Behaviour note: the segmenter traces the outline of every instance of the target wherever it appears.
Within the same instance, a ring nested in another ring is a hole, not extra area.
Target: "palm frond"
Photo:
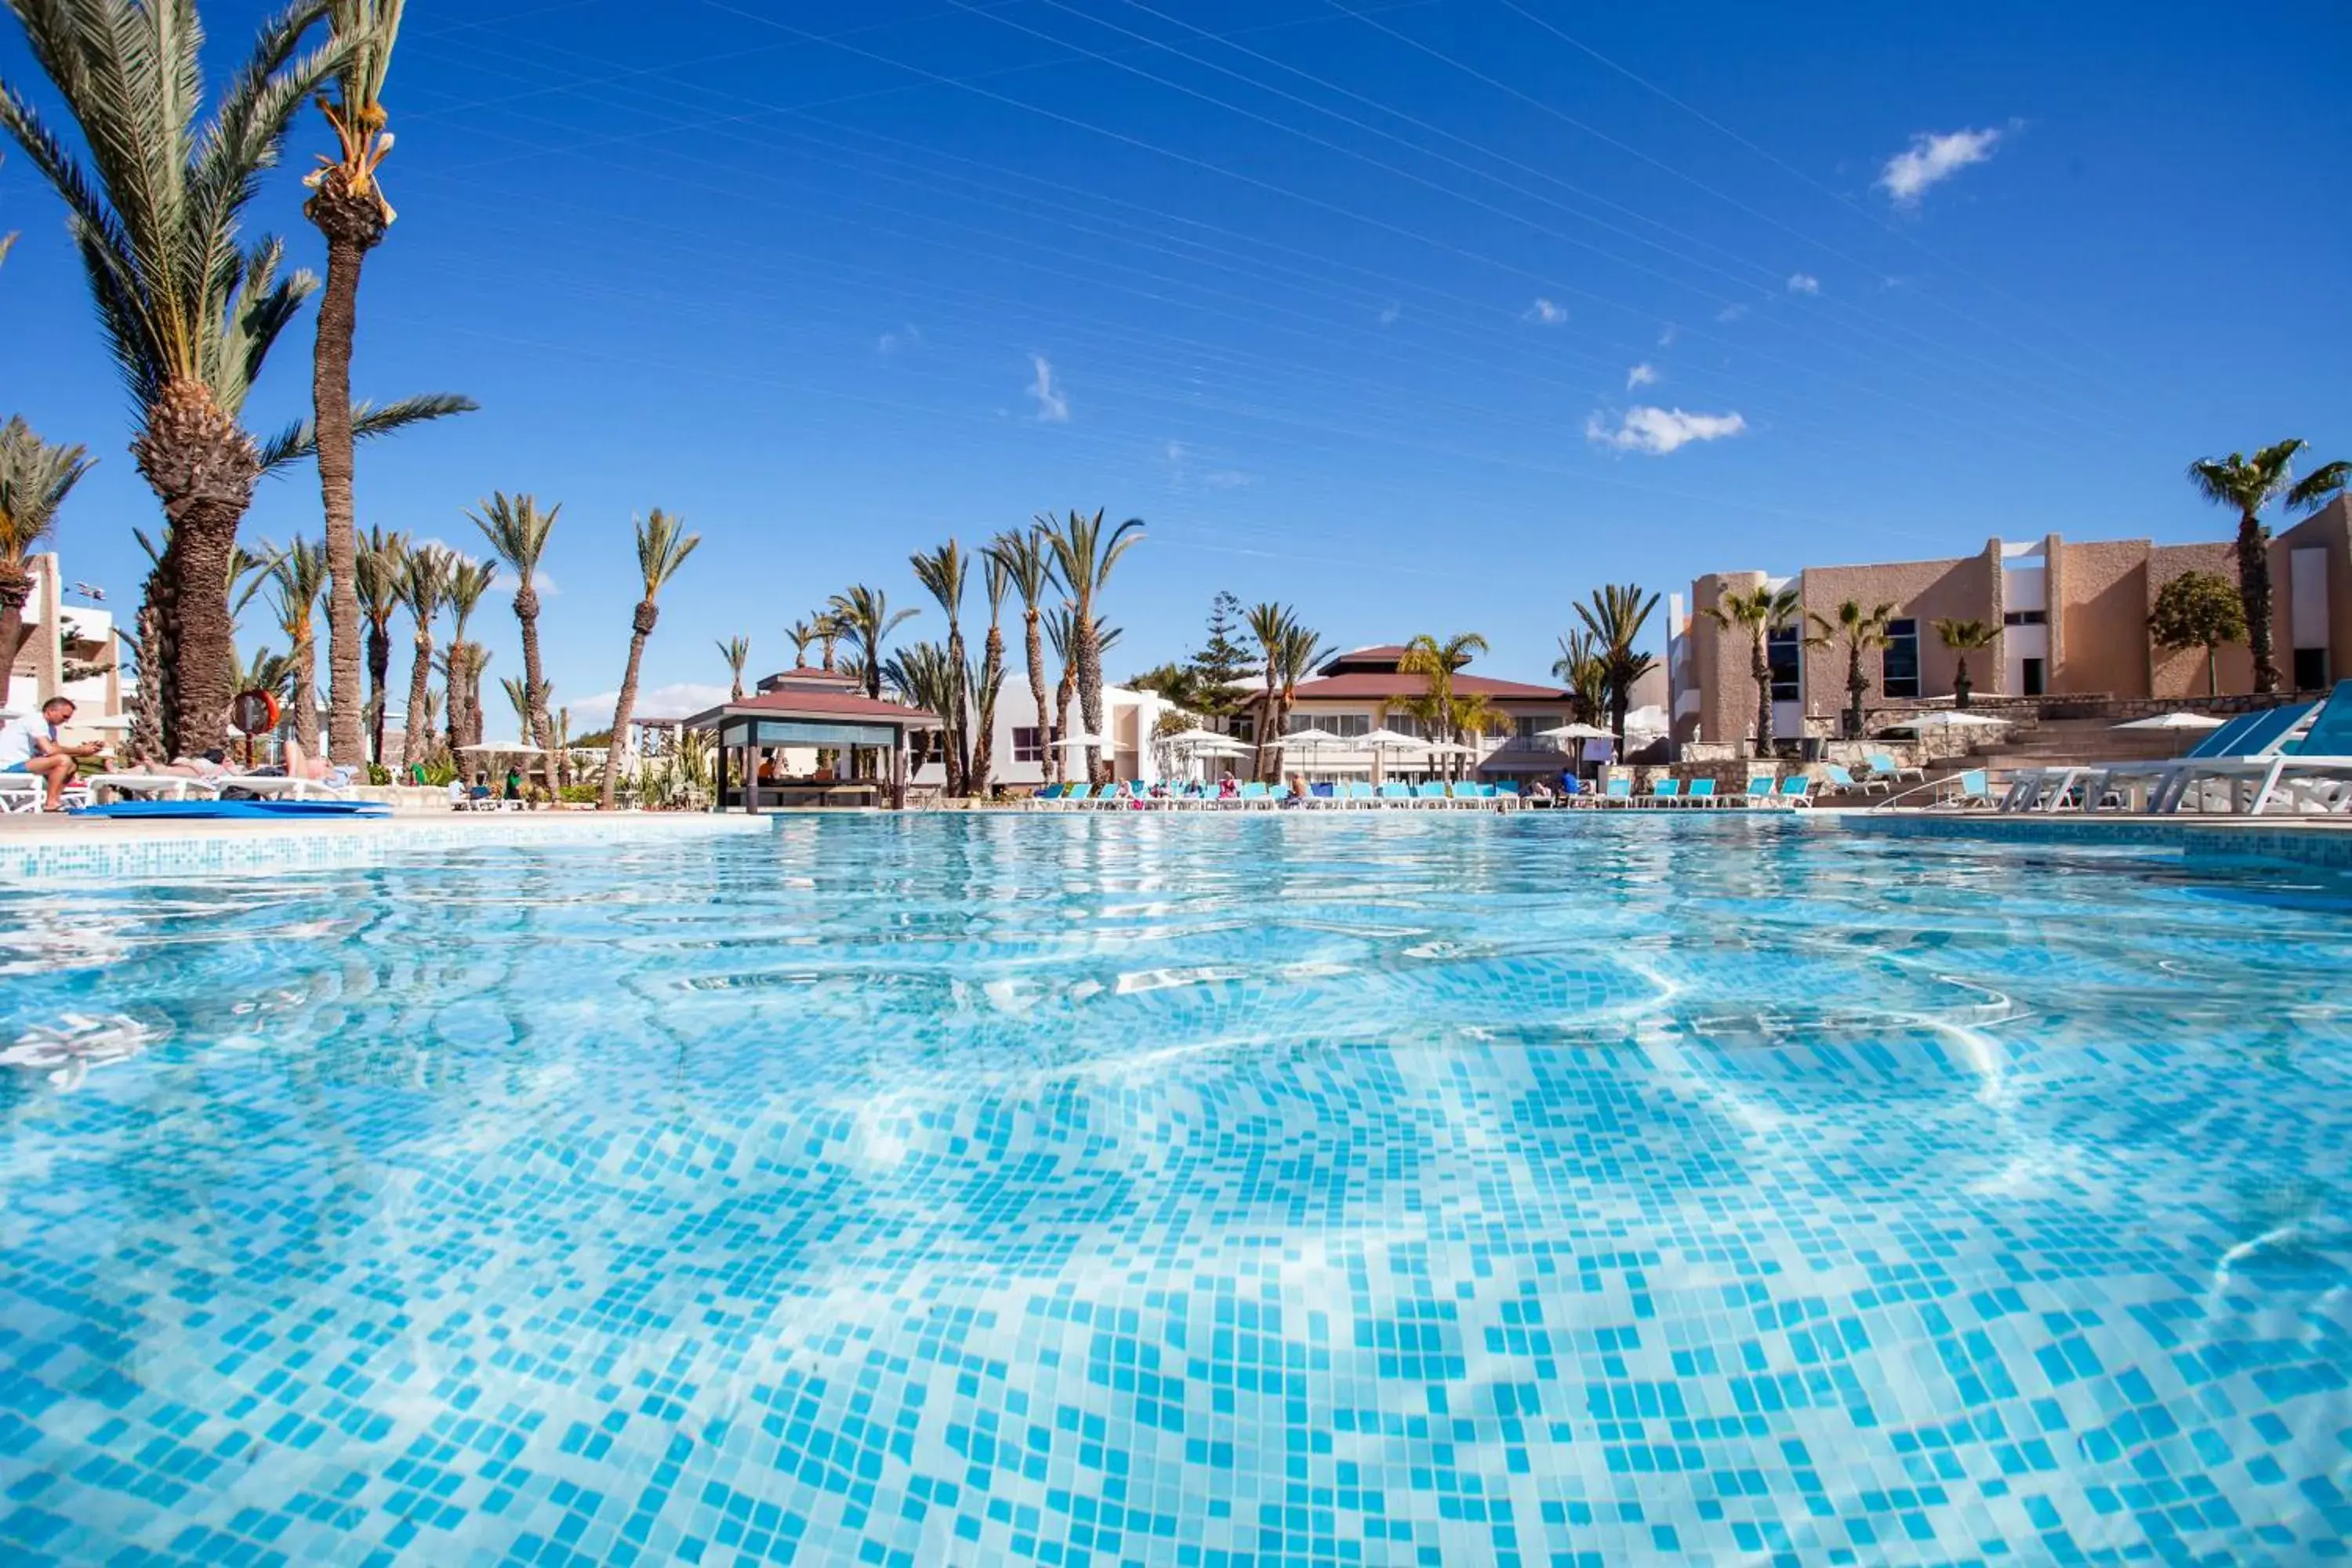
[[[2339,459],[2323,465],[2293,487],[2286,498],[2290,509],[2310,511],[2317,511],[2336,496],[2352,489],[2352,461]]]
[[[402,399],[380,407],[363,400],[352,405],[352,436],[355,441],[372,439],[397,432],[411,426],[478,410],[478,404],[462,395],[427,394]],[[264,472],[274,472],[316,455],[317,440],[314,422],[306,420],[286,428],[261,445]]]

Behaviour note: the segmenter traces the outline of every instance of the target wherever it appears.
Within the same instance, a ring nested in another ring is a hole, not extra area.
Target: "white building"
[[[1010,669],[996,707],[990,782],[997,786],[1034,787],[1048,782],[1050,775],[1045,740],[1024,669]],[[1172,704],[1152,692],[1107,686],[1103,694],[1107,758],[1117,779],[1148,784],[1160,778],[1163,760],[1152,742],[1163,715],[1175,711]],[[944,787],[946,769],[935,757],[918,765],[911,779],[918,787]],[[1084,751],[1073,750],[1066,753],[1065,777],[1079,777],[1084,766]],[[1079,704],[1074,699],[1066,716],[1067,728],[1075,732],[1082,723]]]
[[[58,557],[51,552],[28,557],[26,565],[33,581],[31,595],[23,613],[27,637],[8,669],[4,689],[0,689],[0,710],[14,713],[33,713],[47,700],[61,695],[76,702],[78,721],[120,716],[126,690],[118,661],[113,616],[109,611],[88,605],[66,605]]]

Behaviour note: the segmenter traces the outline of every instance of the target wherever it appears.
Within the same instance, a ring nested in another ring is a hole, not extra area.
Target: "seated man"
[[[489,799],[493,793],[488,780],[486,773],[478,771],[469,792],[469,798],[476,801]]]
[[[75,778],[79,759],[95,755],[102,749],[98,742],[67,747],[58,738],[60,727],[71,720],[76,705],[65,697],[56,697],[43,704],[38,720],[29,718],[14,721],[0,728],[0,773],[27,774],[42,779],[46,786],[43,811],[54,813],[62,810],[63,793]]]

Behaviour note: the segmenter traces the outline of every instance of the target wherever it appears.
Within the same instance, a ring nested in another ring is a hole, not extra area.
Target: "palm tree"
[[[885,592],[860,584],[833,596],[828,605],[838,636],[856,648],[861,664],[864,688],[867,698],[879,700],[887,636],[919,613],[912,608],[891,613]]]
[[[954,668],[943,645],[925,639],[907,645],[887,660],[882,670],[884,682],[905,701],[930,712],[943,714],[954,700],[960,688],[961,672]],[[940,731],[943,767],[951,785],[954,771],[946,731]],[[919,755],[915,766],[928,759]]]
[[[365,256],[381,239],[394,216],[374,176],[393,143],[380,96],[401,21],[404,0],[331,0],[326,12],[340,58],[331,92],[319,93],[317,102],[336,137],[339,152],[304,180],[311,192],[303,210],[327,242],[327,276],[313,342],[313,416],[331,584],[330,601],[330,742],[335,754],[358,755],[361,727],[359,608],[351,381],[359,280]],[[447,715],[454,733],[461,721],[454,704]]]
[[[1061,676],[1055,690],[1049,728],[1056,742],[1066,733],[1066,718],[1078,689],[1077,635],[1074,610],[1066,603],[1047,612],[1045,618],[1045,636],[1061,668]],[[1097,649],[1107,651],[1119,641],[1121,631],[1097,621],[1093,629]],[[1061,761],[1067,750],[1057,745],[1051,751],[1058,768],[1066,768]]]
[[[1399,673],[1422,675],[1427,681],[1427,693],[1404,705],[1444,740],[1459,743],[1468,718],[1454,690],[1453,677],[1470,663],[1475,656],[1489,651],[1488,641],[1477,633],[1458,634],[1444,642],[1426,633],[1412,638],[1398,664]]]
[[[1769,635],[1791,620],[1801,610],[1800,595],[1793,584],[1775,590],[1761,584],[1750,591],[1726,591],[1717,605],[1701,612],[1725,628],[1745,631],[1751,642],[1751,677],[1757,687],[1756,754],[1762,757],[1773,747],[1772,686],[1769,649]]]
[[[171,526],[142,609],[142,701],[165,752],[205,743],[222,729],[236,654],[229,606],[217,596],[258,477],[316,448],[314,432],[301,426],[259,443],[238,423],[247,397],[275,342],[318,284],[308,272],[279,275],[283,246],[272,236],[244,246],[239,220],[277,156],[295,109],[347,62],[347,40],[301,53],[301,38],[322,12],[316,2],[299,4],[264,23],[252,51],[203,124],[203,32],[192,0],[5,0],[79,132],[88,159],[77,158],[14,85],[0,81],[0,122],[64,201],[101,325],[141,421],[131,451]],[[460,399],[422,397],[370,412],[346,406],[354,440],[472,406]]]
[[[467,639],[469,619],[496,580],[497,569],[494,562],[457,557],[449,575],[447,596],[453,617],[451,640],[443,663],[446,686],[446,710],[451,752],[481,742],[480,678],[488,658],[487,650]]]
[[[1866,721],[1865,700],[1873,683],[1864,670],[1864,654],[1889,646],[1889,626],[1896,605],[1884,602],[1867,610],[1856,600],[1844,600],[1837,606],[1834,620],[1809,612],[1808,619],[1815,634],[1807,640],[1811,647],[1839,642],[1844,648],[1849,661],[1845,685],[1849,698],[1842,726],[1846,739],[1858,739],[1863,735]]]
[[[814,628],[821,644],[821,667],[826,672],[835,672],[836,664],[836,645],[843,633],[839,617],[827,607],[815,613]]]
[[[984,641],[982,668],[971,685],[975,734],[967,772],[968,794],[984,797],[989,790],[993,756],[993,739],[997,700],[1003,685],[1005,647],[1001,621],[1003,604],[1010,586],[1010,574],[1004,563],[992,552],[982,552],[983,591],[989,605],[989,625]]]
[[[1298,625],[1293,607],[1270,601],[1258,604],[1246,612],[1244,622],[1260,649],[1263,687],[1259,700],[1260,717],[1254,776],[1262,781],[1279,778],[1281,718],[1281,660],[1284,646]]]
[[[1328,650],[1321,637],[1292,617],[1275,650],[1274,660],[1276,681],[1276,732],[1277,738],[1297,700],[1298,686],[1311,676]]]
[[[785,629],[785,635],[793,647],[793,668],[805,668],[805,655],[808,647],[819,636],[817,629],[805,620],[797,620]]]
[[[910,556],[910,565],[919,584],[934,596],[947,616],[948,633],[945,647],[949,674],[948,708],[939,710],[944,724],[946,789],[950,795],[969,795],[969,770],[971,744],[966,694],[961,681],[967,661],[965,646],[960,626],[961,607],[968,574],[968,560],[954,539],[932,552]]]
[[[519,623],[524,666],[524,694],[543,698],[547,691],[538,635],[540,562],[561,511],[560,502],[542,510],[530,493],[508,494],[494,491],[478,514],[468,513],[516,585],[512,605]],[[542,710],[525,729],[523,739],[548,749],[546,770],[551,797],[556,793],[556,764],[550,717]]]
[[[0,684],[26,638],[22,612],[30,596],[31,580],[26,560],[53,530],[58,510],[72,489],[93,464],[81,446],[60,446],[45,443],[19,416],[0,427]]]
[[[1977,620],[1945,617],[1935,620],[1931,626],[1940,640],[1958,656],[1954,681],[1955,709],[1969,709],[1972,687],[1968,666],[1968,654],[1992,647],[2000,635],[2000,628]]]
[[[1595,591],[1589,603],[1574,605],[1579,617],[1593,640],[1593,653],[1599,661],[1610,719],[1620,757],[1623,754],[1626,721],[1635,684],[1654,668],[1655,660],[1633,647],[1660,597],[1654,591],[1645,596],[1639,584],[1611,584]]]
[[[636,552],[645,593],[635,611],[629,653],[614,715],[600,795],[600,810],[613,810],[625,734],[637,689],[643,650],[657,622],[657,595],[699,543],[698,535],[683,532],[682,521],[656,509],[635,522]]]
[[[278,555],[268,573],[279,626],[288,637],[293,668],[290,717],[292,737],[309,754],[317,755],[318,723],[315,611],[326,586],[326,555],[323,543],[298,538]]]
[[[438,544],[412,547],[405,557],[400,585],[402,598],[413,620],[413,658],[407,704],[404,715],[402,765],[404,770],[418,767],[429,757],[433,736],[425,714],[433,662],[433,625],[446,597],[453,563],[452,552]]]
[[[1063,523],[1039,519],[1056,563],[1057,573],[1069,594],[1076,642],[1074,649],[1081,717],[1087,733],[1100,736],[1103,719],[1101,645],[1095,603],[1120,557],[1145,535],[1143,520],[1132,517],[1105,532],[1103,525],[1104,512],[1100,510],[1089,519],[1074,510]],[[1087,779],[1097,783],[1106,782],[1097,747],[1087,748]]]
[[[367,627],[367,668],[369,679],[368,761],[383,766],[388,681],[391,659],[390,621],[403,602],[406,539],[402,533],[372,529],[357,558],[356,584],[363,619]],[[331,713],[330,749],[333,747]]]
[[[1038,528],[1000,533],[988,548],[990,558],[1003,566],[1023,606],[1025,665],[1049,782],[1062,782],[1061,752],[1056,746],[1059,711],[1048,714],[1041,622],[1043,602],[1057,583],[1054,555]]]
[[[2260,514],[2279,498],[2315,508],[2352,475],[2352,465],[2330,463],[2298,485],[2293,482],[2292,463],[2307,444],[2290,437],[2252,454],[2231,453],[2227,458],[2201,459],[2189,466],[2188,479],[2208,500],[2238,511],[2240,522],[2235,544],[2241,595],[2247,625],[2256,693],[2270,693],[2278,690],[2282,676],[2274,658],[2272,586],[2267,551],[2270,534]]]
[[[527,743],[532,743],[530,738],[534,728],[542,718],[550,690],[544,684],[534,689],[520,678],[508,677],[502,679],[501,685],[517,717],[520,738]]]
[[[717,640],[715,645],[730,669],[730,701],[741,702],[745,694],[743,678],[751,647],[748,637],[737,636],[728,639]]]
[[[1553,663],[1551,674],[1569,691],[1573,721],[1585,725],[1597,725],[1607,706],[1608,673],[1600,655],[1598,640],[1591,631],[1576,627],[1559,638],[1560,658]]]

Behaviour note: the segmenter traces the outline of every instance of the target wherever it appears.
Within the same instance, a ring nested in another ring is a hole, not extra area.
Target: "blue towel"
[[[261,819],[305,817],[376,817],[391,816],[391,806],[379,802],[278,799],[273,800],[130,800],[80,809],[72,814],[77,816],[121,819]]]

